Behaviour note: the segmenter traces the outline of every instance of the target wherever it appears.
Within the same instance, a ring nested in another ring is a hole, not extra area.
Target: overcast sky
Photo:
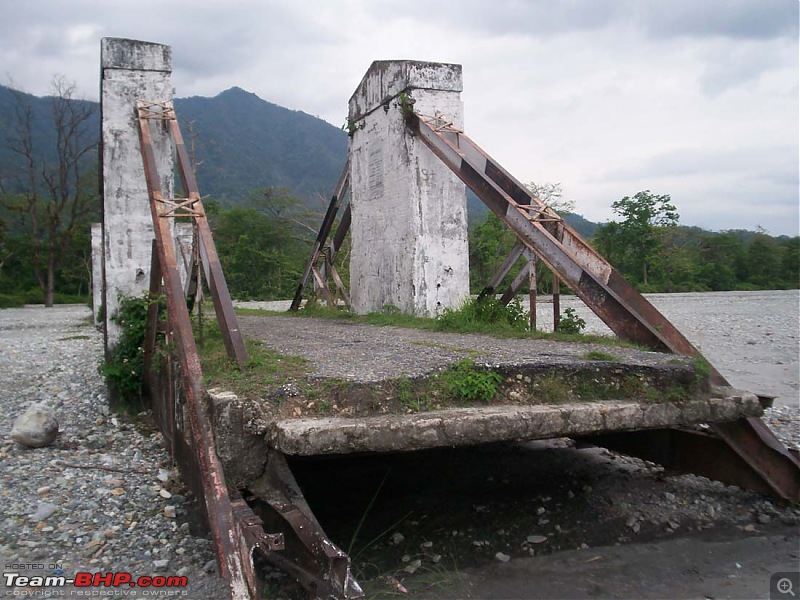
[[[611,218],[611,202],[644,189],[671,196],[683,223],[718,230],[761,226],[772,234],[798,235],[798,135],[798,0],[327,0],[171,1],[3,0],[0,27],[0,73],[16,87],[38,95],[46,94],[53,74],[60,73],[77,82],[83,96],[97,100],[100,37],[124,37],[163,43],[173,46],[173,79],[178,97],[215,94],[236,85],[279,105],[316,115],[338,127],[345,122],[348,100],[372,60],[413,59],[463,64],[466,133],[522,181],[561,182],[566,197],[576,201],[576,211],[597,222]]]

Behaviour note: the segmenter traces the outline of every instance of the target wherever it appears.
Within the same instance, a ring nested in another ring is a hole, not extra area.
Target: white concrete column
[[[136,101],[140,99],[161,102],[172,101],[173,91],[171,80],[171,47],[163,45],[126,39],[104,38],[101,42],[101,90],[103,217],[104,292],[106,346],[107,353],[119,337],[119,329],[110,319],[118,312],[118,295],[135,296],[143,294],[149,286],[152,241],[154,237],[146,183],[135,117]],[[173,154],[166,128],[152,127],[153,139],[163,193],[167,197],[173,196]]]
[[[352,247],[350,269],[352,309],[360,314],[382,310],[388,304],[410,314],[434,317],[445,308],[456,307],[469,295],[467,222],[465,185],[419,140],[410,134],[403,117],[402,104],[404,97],[413,98],[415,110],[424,115],[440,114],[459,128],[463,128],[461,65],[408,61],[376,61],[370,67],[349,102],[350,148],[350,190],[352,217]]]
[[[103,304],[103,271],[102,232],[102,223],[91,223],[91,259],[92,263],[91,278],[92,302],[93,325],[99,325],[98,317],[100,309]]]

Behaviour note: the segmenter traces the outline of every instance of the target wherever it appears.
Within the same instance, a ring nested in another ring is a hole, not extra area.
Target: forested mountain
[[[347,134],[322,120],[302,112],[287,109],[265,101],[253,94],[234,87],[212,98],[194,97],[175,100],[175,105],[187,147],[194,141],[198,183],[203,195],[226,204],[234,204],[247,198],[254,189],[270,187],[286,187],[309,203],[319,195],[329,197],[344,164],[347,150]],[[33,142],[36,148],[54,149],[55,134],[51,114],[52,99],[35,97],[0,85],[0,176],[7,181],[14,170],[20,170],[19,157],[13,153],[7,139],[15,135],[18,102],[16,95],[31,106]],[[99,110],[95,110],[94,117],[83,126],[99,134]],[[88,159],[97,161],[95,155]]]
[[[279,298],[291,293],[298,280],[324,208],[347,157],[347,133],[318,118],[272,104],[239,88],[232,88],[212,98],[194,97],[174,101],[185,141],[196,162],[199,187],[205,199],[220,252],[234,295],[243,298]],[[96,146],[100,131],[98,104],[85,101],[62,102],[65,82],[53,80],[61,85],[62,96],[37,98],[0,85],[0,306],[6,293],[29,302],[54,294],[87,294],[91,262],[89,224],[100,219]],[[609,199],[619,219],[600,226],[577,214],[565,213],[565,220],[593,244],[633,283],[645,291],[690,291],[797,287],[800,270],[800,238],[772,237],[762,232],[733,231],[719,234],[681,225],[668,197],[641,192],[632,198]],[[479,291],[514,244],[513,236],[470,191],[467,200],[470,223],[470,259],[473,288]],[[53,124],[59,110],[76,124],[72,142],[82,149],[65,179],[59,179],[59,155],[64,163],[64,143],[60,154],[56,151],[59,128],[62,135],[71,128]],[[549,202],[560,200],[560,184],[539,185],[538,194]],[[25,144],[20,145],[20,133],[29,132]],[[671,208],[662,214],[658,206]],[[546,278],[539,283],[546,291]]]

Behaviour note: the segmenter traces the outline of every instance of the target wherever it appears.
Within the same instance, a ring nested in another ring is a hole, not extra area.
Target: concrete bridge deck
[[[368,325],[345,320],[268,316],[242,316],[239,324],[245,336],[281,353],[302,357],[308,361],[308,380],[316,383],[315,393],[308,393],[300,381],[266,391],[260,399],[246,400],[220,389],[210,390],[220,451],[239,465],[273,448],[290,455],[313,455],[416,450],[437,447],[451,447],[503,441],[572,437],[611,432],[732,421],[744,416],[761,416],[762,408],[756,395],[730,388],[711,388],[690,358],[598,343],[565,342],[543,339],[517,339]],[[479,373],[496,373],[497,392],[491,400],[449,398],[438,382],[460,362],[469,359]]]

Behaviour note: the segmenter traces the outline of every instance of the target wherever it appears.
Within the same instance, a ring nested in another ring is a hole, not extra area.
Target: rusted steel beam
[[[703,358],[702,354],[650,303],[619,275],[607,261],[592,248],[570,227],[462,132],[445,125],[433,127],[426,121],[437,122],[437,118],[425,119],[414,113],[408,116],[408,126],[483,202],[515,232],[520,240],[537,254],[619,337],[658,350]],[[759,419],[748,418],[726,425],[714,425],[714,429],[746,464],[753,468],[767,483],[774,493],[782,497],[793,497],[800,486],[800,462],[782,445]],[[730,385],[712,365],[710,379],[713,384]]]
[[[622,298],[608,282],[614,281],[614,269],[576,234],[570,234],[568,226],[564,225],[564,242],[560,241],[548,230],[547,223],[529,219],[530,209],[521,205],[541,203],[524,186],[515,180],[463,133],[445,128],[435,129],[416,114],[409,116],[409,126],[453,172],[467,184],[485,204],[513,230],[524,244],[533,249],[549,267],[559,273],[589,307],[620,337],[659,350],[672,349],[683,354],[699,355],[698,351],[654,308],[646,314],[653,317],[653,311],[661,318],[646,320],[641,313],[625,303],[625,298],[638,294],[631,286],[619,278],[626,290]],[[559,217],[545,206],[541,205],[542,214],[551,220]]]
[[[331,261],[335,261],[336,256],[341,248],[345,238],[350,228],[352,216],[351,211],[351,205],[348,203],[344,211],[338,227],[334,235],[330,250],[330,257]]]
[[[255,514],[250,506],[242,499],[232,501],[232,505],[236,527],[236,531],[242,558],[248,563],[244,571],[250,593],[252,599],[259,599],[264,597],[264,592],[262,582],[256,575],[254,559],[254,553],[257,551],[267,557],[271,552],[284,550],[285,546],[283,534],[268,534],[264,533],[261,519]]]
[[[148,373],[152,366],[153,358],[155,351],[158,329],[158,305],[157,301],[161,293],[161,288],[162,276],[157,246],[154,239],[152,243],[151,256],[150,278],[149,295],[150,303],[148,307],[146,333],[145,339],[143,363],[143,373]]]
[[[552,297],[553,305],[553,328],[554,332],[559,331],[561,313],[560,308],[560,280],[557,274],[553,271],[551,271],[553,286],[553,293]]]
[[[321,292],[330,308],[336,308],[336,303],[335,299],[328,288],[326,282],[315,265],[312,265],[311,270],[314,277],[317,289]]]
[[[692,473],[761,493],[770,494],[774,491],[766,482],[759,472],[745,461],[722,438],[695,430],[671,428],[667,429],[645,430],[578,438],[578,441],[588,443],[657,463],[670,470],[682,473]]]
[[[499,287],[503,280],[522,254],[525,248],[524,244],[518,240],[498,270],[484,289],[488,289],[495,290]]]
[[[711,429],[732,448],[739,458],[760,474],[774,494],[794,502],[800,501],[800,460],[797,455],[788,450],[761,419],[751,417],[728,423],[710,424]]]
[[[529,304],[530,308],[529,315],[529,325],[531,330],[535,331],[537,327],[537,273],[536,263],[537,259],[534,253],[530,252],[528,257],[529,261]]]
[[[342,198],[347,188],[349,177],[349,159],[344,166],[327,209],[312,249],[311,255],[307,263],[301,280],[297,288],[291,305],[289,310],[295,311],[299,309],[305,289],[312,275],[312,268],[317,262],[321,252],[327,241],[338,213]]]
[[[503,305],[507,305],[514,297],[528,275],[530,270],[530,262],[527,262],[522,268],[507,289],[506,289],[501,297],[500,301]]]
[[[250,360],[238,323],[208,222],[205,214],[189,156],[186,150],[174,110],[170,106],[168,110],[168,122],[176,152],[178,171],[190,208],[189,213],[193,220],[198,233],[199,251],[204,255],[203,264],[206,269],[205,274],[212,297],[217,319],[228,356],[236,360],[240,368],[244,368]]]
[[[267,560],[278,566],[297,579],[315,598],[328,600],[332,598],[344,600],[363,597],[363,592],[350,572],[350,558],[328,538],[314,516],[294,478],[283,454],[274,450],[269,453],[266,470],[262,477],[248,486],[248,491],[268,505],[271,513],[264,518],[269,520],[270,529],[281,523],[285,526],[286,550],[282,553],[273,553],[266,556]]]
[[[201,370],[179,274],[174,244],[166,220],[170,215],[169,207],[165,210],[159,175],[157,170],[147,111],[138,109],[139,137],[149,195],[156,244],[163,278],[169,316],[189,415],[190,431],[198,462],[209,523],[214,541],[221,574],[229,583],[232,598],[245,600],[250,596],[237,541],[235,537],[235,521],[227,490],[223,469],[215,450],[214,438],[211,424],[202,401]]]

